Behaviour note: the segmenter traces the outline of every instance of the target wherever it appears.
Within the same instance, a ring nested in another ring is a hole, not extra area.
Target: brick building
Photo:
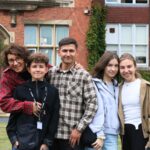
[[[31,52],[36,51],[40,51],[47,54],[49,56],[51,64],[55,65],[59,63],[61,59],[57,55],[57,51],[58,41],[62,38],[68,36],[74,37],[78,41],[79,45],[79,51],[78,62],[79,62],[86,67],[87,65],[87,50],[85,44],[86,32],[88,28],[89,21],[89,17],[87,9],[91,7],[91,0],[6,0],[0,0],[0,39],[3,40],[5,44],[12,43],[16,43],[27,46]]]
[[[110,50],[116,52],[120,55],[125,52],[131,53],[135,56],[138,66],[144,68],[148,69],[150,65],[149,56],[149,50],[150,52],[149,43],[149,39],[150,35],[149,34],[150,14],[150,9],[149,0],[95,0],[95,2],[98,2],[107,6],[108,8],[107,20],[106,33],[106,38],[107,50]]]

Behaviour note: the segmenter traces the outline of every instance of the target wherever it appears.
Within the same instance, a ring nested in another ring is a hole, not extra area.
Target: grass
[[[8,139],[6,132],[6,123],[0,123],[0,150],[11,150],[11,145]]]

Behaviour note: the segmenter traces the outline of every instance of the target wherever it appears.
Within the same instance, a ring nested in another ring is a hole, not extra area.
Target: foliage
[[[144,79],[150,82],[150,71],[148,70],[139,70],[139,72]]]
[[[107,10],[105,6],[101,6],[100,4],[97,4],[92,7],[92,13],[91,15],[89,29],[87,33],[86,41],[86,45],[89,52],[88,63],[89,70],[91,70],[100,57],[104,52],[106,47],[105,38],[106,16]]]

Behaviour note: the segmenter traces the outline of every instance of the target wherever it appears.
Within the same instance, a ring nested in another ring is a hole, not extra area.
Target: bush
[[[150,82],[150,71],[148,70],[139,70],[139,72],[144,79]]]
[[[95,64],[99,59],[104,52],[106,48],[105,38],[106,26],[106,16],[107,10],[105,6],[101,6],[100,4],[95,4],[92,8],[92,15],[91,15],[89,28],[87,34],[86,41],[86,45],[89,52],[88,63],[88,69],[91,70]]]

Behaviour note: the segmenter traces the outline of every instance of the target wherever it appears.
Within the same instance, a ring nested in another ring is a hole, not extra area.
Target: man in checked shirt
[[[92,79],[88,72],[83,69],[76,69],[75,66],[75,60],[78,52],[77,47],[78,49],[78,45],[75,39],[71,38],[63,38],[59,43],[59,48],[58,53],[61,58],[62,61],[59,67],[55,67],[55,68],[49,70],[49,80],[51,84],[58,88],[59,92],[60,102],[59,121],[57,131],[54,142],[54,150],[79,150],[80,148],[79,143],[80,137],[83,131],[93,118],[97,109],[97,103],[95,90],[93,84]]]

